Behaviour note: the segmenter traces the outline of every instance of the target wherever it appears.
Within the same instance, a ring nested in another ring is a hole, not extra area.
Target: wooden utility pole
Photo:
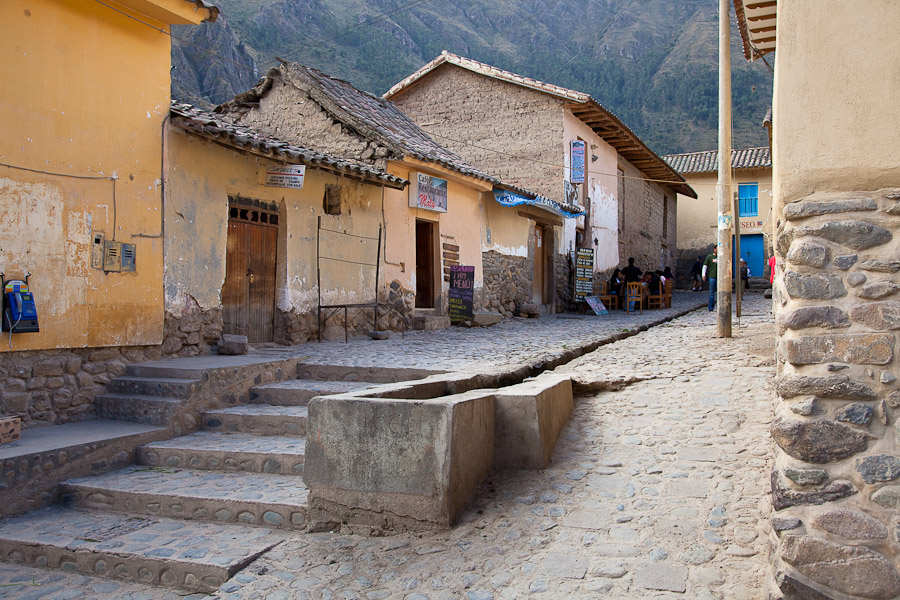
[[[717,336],[722,337],[732,337],[732,300],[731,296],[732,280],[732,228],[731,165],[732,125],[731,112],[730,17],[730,8],[731,0],[720,0],[719,5],[719,130],[717,202],[718,203],[716,304],[717,308]]]

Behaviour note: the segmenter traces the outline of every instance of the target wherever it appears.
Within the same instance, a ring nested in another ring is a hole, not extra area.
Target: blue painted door
[[[741,255],[747,263],[752,277],[762,277],[764,274],[764,249],[763,234],[741,235]],[[734,250],[734,240],[732,240],[733,246]],[[738,267],[735,267],[736,272]]]

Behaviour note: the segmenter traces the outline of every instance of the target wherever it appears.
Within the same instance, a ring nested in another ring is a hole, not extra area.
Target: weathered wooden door
[[[258,211],[241,210],[237,211],[238,219],[233,216],[229,219],[227,239],[226,276],[223,288],[223,333],[246,335],[250,343],[274,341],[274,331],[277,234],[277,225],[249,221],[254,216],[259,217]]]
[[[434,277],[435,271],[434,262],[434,226],[431,222],[416,220],[416,289],[415,308],[434,308]]]

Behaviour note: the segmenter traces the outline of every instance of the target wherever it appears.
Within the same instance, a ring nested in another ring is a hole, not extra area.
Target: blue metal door
[[[762,277],[764,274],[764,249],[763,234],[754,234],[750,235],[741,235],[741,255],[747,263],[752,277]],[[733,241],[733,250],[734,248],[734,239]],[[738,267],[735,267],[736,272]]]

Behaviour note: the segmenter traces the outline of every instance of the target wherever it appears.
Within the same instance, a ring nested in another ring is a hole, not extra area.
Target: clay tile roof
[[[391,102],[358,89],[348,82],[331,77],[316,69],[294,63],[289,63],[282,66],[291,81],[298,77],[309,86],[306,90],[333,118],[349,125],[365,137],[377,140],[398,154],[441,165],[461,174],[493,183],[500,183],[498,179],[474,167],[457,155],[437,143],[405,114]]]
[[[406,180],[368,166],[343,159],[332,157],[313,150],[284,142],[256,131],[246,126],[230,122],[220,116],[183,103],[172,103],[170,110],[171,123],[180,128],[227,146],[236,147],[272,159],[294,164],[301,164],[379,183],[397,189],[402,189],[408,184]]]
[[[663,157],[675,170],[682,174],[716,172],[718,168],[718,150],[711,150],[698,152],[668,155]],[[769,147],[754,147],[756,148],[736,149],[732,151],[732,169],[771,168],[772,164],[771,155]]]
[[[696,198],[696,192],[658,155],[654,152],[620,119],[588,94],[519,75],[484,63],[443,51],[440,55],[392,87],[384,96],[389,99],[428,75],[443,64],[450,64],[486,76],[538,91],[565,100],[567,109],[593,129],[599,137],[615,148],[620,155],[633,164],[650,179],[671,187],[681,194]]]

